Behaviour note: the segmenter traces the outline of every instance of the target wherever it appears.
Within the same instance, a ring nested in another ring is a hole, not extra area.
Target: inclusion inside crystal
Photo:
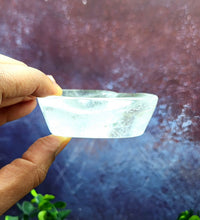
[[[156,95],[144,93],[129,94],[127,93],[117,93],[112,91],[96,90],[63,90],[63,96],[51,96],[43,98],[39,98],[38,101],[47,124],[52,134],[71,137],[92,138],[122,138],[139,136],[143,134],[155,109],[158,99]]]

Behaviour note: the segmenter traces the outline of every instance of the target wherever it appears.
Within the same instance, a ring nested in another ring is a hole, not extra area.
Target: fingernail
[[[55,95],[57,96],[61,96],[63,92],[62,88],[57,84],[56,83],[57,91]]]
[[[57,96],[61,96],[62,94],[62,89],[56,82],[56,81],[52,75],[47,75],[51,81],[55,84],[57,90],[55,95]]]
[[[56,136],[57,138],[58,140],[59,138],[60,144],[55,154],[56,156],[64,149],[66,145],[70,142],[71,138],[68,137]]]
[[[56,82],[53,76],[51,75],[47,75],[52,82],[55,83],[56,83]]]
[[[51,81],[55,84],[57,90],[55,95],[57,96],[61,96],[63,92],[61,87],[57,84],[53,76],[51,75],[47,75]]]

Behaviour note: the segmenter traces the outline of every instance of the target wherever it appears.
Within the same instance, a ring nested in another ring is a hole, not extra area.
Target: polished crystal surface
[[[117,93],[112,91],[96,90],[63,90],[63,96],[53,96],[42,98],[37,98],[50,132],[55,135],[72,137],[93,138],[122,138],[139,136],[143,134],[151,118],[157,103],[158,97],[152,94],[142,93],[129,94],[127,93]]]

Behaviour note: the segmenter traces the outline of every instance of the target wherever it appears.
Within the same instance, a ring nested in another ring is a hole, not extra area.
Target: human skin
[[[0,126],[6,123],[20,118],[32,112],[37,104],[36,97],[43,97],[51,95],[62,95],[62,90],[54,80],[38,70],[28,66],[22,62],[0,54]],[[51,135],[39,139],[29,147],[29,149],[23,154],[22,158],[15,159],[13,162],[0,169],[0,215],[1,215],[28,193],[42,182],[45,178],[49,168],[58,154],[63,150],[70,140],[70,138]]]

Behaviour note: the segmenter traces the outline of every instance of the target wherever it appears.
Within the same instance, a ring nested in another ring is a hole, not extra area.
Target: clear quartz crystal
[[[139,136],[143,134],[151,118],[157,103],[158,97],[152,94],[142,93],[129,94],[127,93],[118,93],[110,91],[98,90],[63,90],[63,96],[51,96],[43,98],[38,98],[39,104],[49,129],[52,134],[62,136],[88,138],[123,138]]]

